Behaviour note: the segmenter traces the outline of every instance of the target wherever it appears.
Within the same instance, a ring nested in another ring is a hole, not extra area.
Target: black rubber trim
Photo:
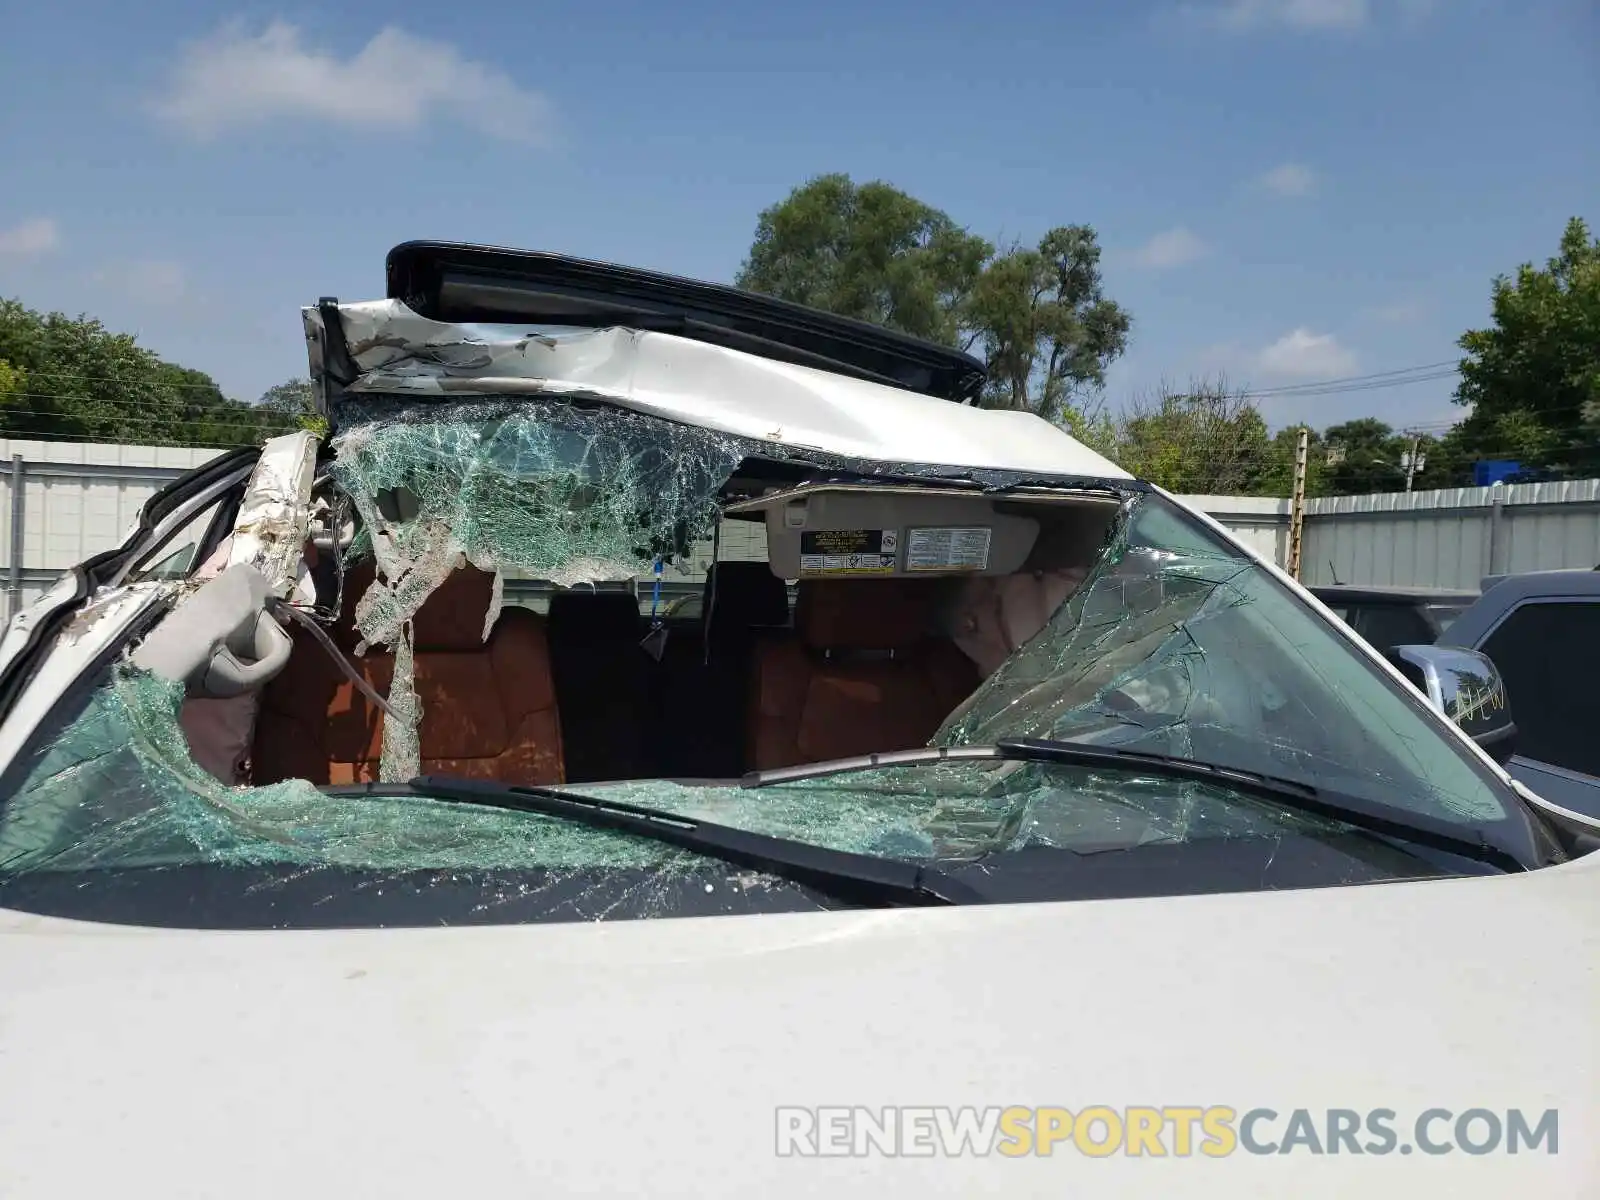
[[[665,329],[684,337],[877,380],[956,402],[976,401],[987,375],[980,360],[949,347],[864,322],[728,286],[549,253],[440,241],[410,241],[392,248],[386,259],[387,294],[429,319],[456,323],[509,322],[586,327],[620,326]]]

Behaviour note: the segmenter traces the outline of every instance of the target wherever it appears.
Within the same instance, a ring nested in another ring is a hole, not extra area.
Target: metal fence
[[[1600,564],[1600,480],[1584,480],[1328,498],[1308,502],[1301,575],[1307,582],[1423,586],[1476,589],[1484,576],[1561,568],[1592,568]]]
[[[1588,569],[1600,565],[1600,480],[1588,480],[1321,498],[1306,501],[1300,577],[1309,584],[1333,583],[1477,589],[1485,576],[1562,568]],[[1193,496],[1184,498],[1213,515],[1246,540],[1281,563],[1287,561],[1290,506],[1285,498]]]
[[[0,621],[42,594],[62,572],[92,555],[120,544],[133,529],[141,508],[154,492],[177,476],[216,457],[220,450],[12,439],[0,438],[0,524],[7,532],[4,543],[5,604],[0,610]]]
[[[1600,564],[1600,480],[1318,499],[1307,502],[1301,573],[1308,583],[1357,583],[1474,588],[1488,574]],[[124,540],[149,496],[173,478],[213,458],[219,450],[0,439],[0,526],[10,533],[3,541],[5,589],[0,621],[42,593],[65,569]],[[1216,517],[1254,547],[1281,563],[1288,557],[1289,503],[1282,498],[1191,496],[1184,499]],[[719,551],[723,558],[765,558],[764,529],[756,523],[726,522]],[[708,542],[664,581],[664,598],[671,599],[695,591],[711,554]],[[514,587],[515,600],[533,603],[539,588]]]

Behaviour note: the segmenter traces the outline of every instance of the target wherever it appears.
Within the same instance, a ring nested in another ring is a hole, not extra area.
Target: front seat
[[[420,743],[422,771],[515,784],[552,784],[564,782],[560,729],[543,620],[523,608],[506,607],[485,640],[482,631],[492,596],[493,576],[469,566],[457,569],[427,599],[413,621],[414,681],[421,708]],[[253,777],[257,784],[298,777],[321,785],[377,781],[385,717],[338,670],[319,646],[307,638],[297,644],[289,667],[264,690],[255,746]],[[387,647],[373,647],[352,661],[380,695],[388,695],[395,656]],[[347,580],[344,615],[332,633],[347,651],[354,649],[350,613],[371,575],[369,570]]]
[[[656,672],[652,709],[657,737],[654,751],[661,775],[671,778],[731,779],[747,770],[744,730],[753,654],[760,640],[789,625],[787,586],[764,561],[722,561],[710,563],[702,594],[700,629],[675,630],[669,639],[660,669]]]
[[[640,646],[641,624],[639,603],[631,592],[564,589],[551,594],[547,623],[554,683],[561,700],[567,778],[575,782],[637,778],[645,773],[647,670],[653,662]]]
[[[981,682],[977,668],[951,641],[934,633],[935,606],[940,596],[936,581],[889,579],[884,580],[804,581],[799,584],[794,639],[765,639],[755,651],[747,742],[749,764],[756,770],[925,746],[945,719]]]

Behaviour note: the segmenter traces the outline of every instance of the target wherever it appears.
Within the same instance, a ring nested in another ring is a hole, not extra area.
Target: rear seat
[[[640,646],[641,620],[638,600],[628,591],[559,590],[551,595],[548,622],[552,676],[561,707],[567,780],[578,782],[635,778],[645,773],[647,670],[654,663]]]
[[[414,676],[422,710],[420,743],[423,771],[518,784],[549,784],[564,782],[561,738],[544,624],[535,614],[519,608],[504,609],[485,643],[481,635],[492,592],[493,575],[466,566],[456,571],[428,598],[413,622]],[[384,715],[364,698],[307,635],[300,631],[289,666],[263,692],[253,754],[253,780],[259,784],[300,777],[321,785],[374,781],[378,778]],[[369,563],[347,578],[342,617],[330,633],[348,654],[358,640],[352,617],[354,605],[374,577]],[[382,696],[392,681],[393,653],[374,646],[352,661]]]
[[[806,581],[800,583],[793,640],[766,640],[759,645],[754,656],[747,759],[758,770],[926,745],[943,721],[981,682],[977,668],[952,642],[933,633],[935,610],[941,596],[937,580],[890,580]]]
[[[661,775],[678,778],[729,779],[747,770],[744,729],[753,651],[764,630],[788,626],[789,610],[785,583],[762,561],[724,561],[711,563],[702,592],[701,621],[699,630],[673,630],[652,689],[652,710],[656,734],[652,755]]]

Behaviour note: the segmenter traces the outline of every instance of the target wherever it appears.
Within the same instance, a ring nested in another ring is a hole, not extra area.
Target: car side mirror
[[[1425,695],[1434,707],[1457,724],[1498,762],[1505,763],[1514,753],[1516,734],[1504,683],[1492,661],[1486,655],[1469,649],[1432,645],[1405,645],[1392,647],[1386,657]]]

